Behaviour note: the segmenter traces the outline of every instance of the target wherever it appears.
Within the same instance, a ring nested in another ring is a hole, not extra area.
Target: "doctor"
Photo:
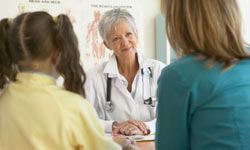
[[[149,134],[150,132],[154,132],[155,127],[155,114],[157,81],[162,69],[165,65],[161,62],[143,57],[143,55],[137,51],[138,39],[138,35],[134,18],[130,13],[123,9],[113,9],[105,12],[99,23],[99,32],[106,47],[114,52],[109,61],[105,62],[87,73],[87,80],[85,86],[88,92],[86,94],[88,100],[89,100],[96,110],[100,119],[103,120],[106,132],[111,132],[114,134],[132,135],[137,134]]]

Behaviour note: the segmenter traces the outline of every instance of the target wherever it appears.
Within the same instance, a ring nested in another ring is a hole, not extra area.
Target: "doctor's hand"
[[[150,131],[144,122],[135,120],[130,120],[123,122],[119,123],[115,122],[113,126],[112,133],[114,135],[118,134],[127,135],[145,135],[150,133]]]
[[[136,146],[136,142],[132,140],[131,141],[128,137],[121,135],[115,135],[114,137],[113,135],[113,140],[121,146],[123,150],[140,150],[138,146]]]
[[[142,121],[134,120],[135,119],[132,119],[128,120],[128,123],[132,124],[139,128],[143,133],[143,135],[145,135],[150,134],[150,130],[146,124]]]

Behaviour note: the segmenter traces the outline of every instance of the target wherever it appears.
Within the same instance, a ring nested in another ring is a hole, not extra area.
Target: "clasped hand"
[[[129,136],[127,135],[146,135],[150,133],[150,131],[146,124],[144,122],[136,120],[130,119],[130,120],[118,123],[116,121],[113,125],[112,130],[112,134],[115,135],[120,134]]]
[[[127,137],[123,135],[115,135],[117,136],[113,136],[113,140],[121,146],[123,150],[139,150],[141,149],[137,146],[135,141],[131,140]]]

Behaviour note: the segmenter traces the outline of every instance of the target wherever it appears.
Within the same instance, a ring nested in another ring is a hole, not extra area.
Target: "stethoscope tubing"
[[[144,84],[145,68],[142,68],[141,71],[143,86],[142,92],[143,96],[143,103],[146,105],[152,105],[150,106],[155,107],[155,103],[156,99],[155,101],[156,98],[153,98],[152,95],[152,81],[153,75],[152,71],[150,67],[147,68],[148,70],[150,80],[149,83],[150,81],[149,89],[150,87],[149,93],[150,91],[150,97],[147,99],[146,100],[144,96],[145,92],[144,94],[145,91],[144,86],[145,86]],[[108,76],[110,75],[108,73],[107,75],[107,91],[106,95],[105,110],[109,112],[113,112],[114,108],[114,105],[111,100],[111,93],[112,83],[111,85],[112,78]]]

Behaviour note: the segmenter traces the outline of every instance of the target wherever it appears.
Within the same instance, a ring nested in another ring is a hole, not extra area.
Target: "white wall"
[[[144,21],[144,52],[145,56],[152,58],[154,58],[156,57],[156,53],[155,36],[155,18],[160,12],[160,1],[162,0],[144,0],[146,1],[141,1],[141,6],[144,13],[143,15]]]
[[[240,9],[241,9],[243,20],[243,35],[246,41],[246,42],[250,44],[250,8],[249,10],[250,6],[250,1],[248,0],[238,0]]]

